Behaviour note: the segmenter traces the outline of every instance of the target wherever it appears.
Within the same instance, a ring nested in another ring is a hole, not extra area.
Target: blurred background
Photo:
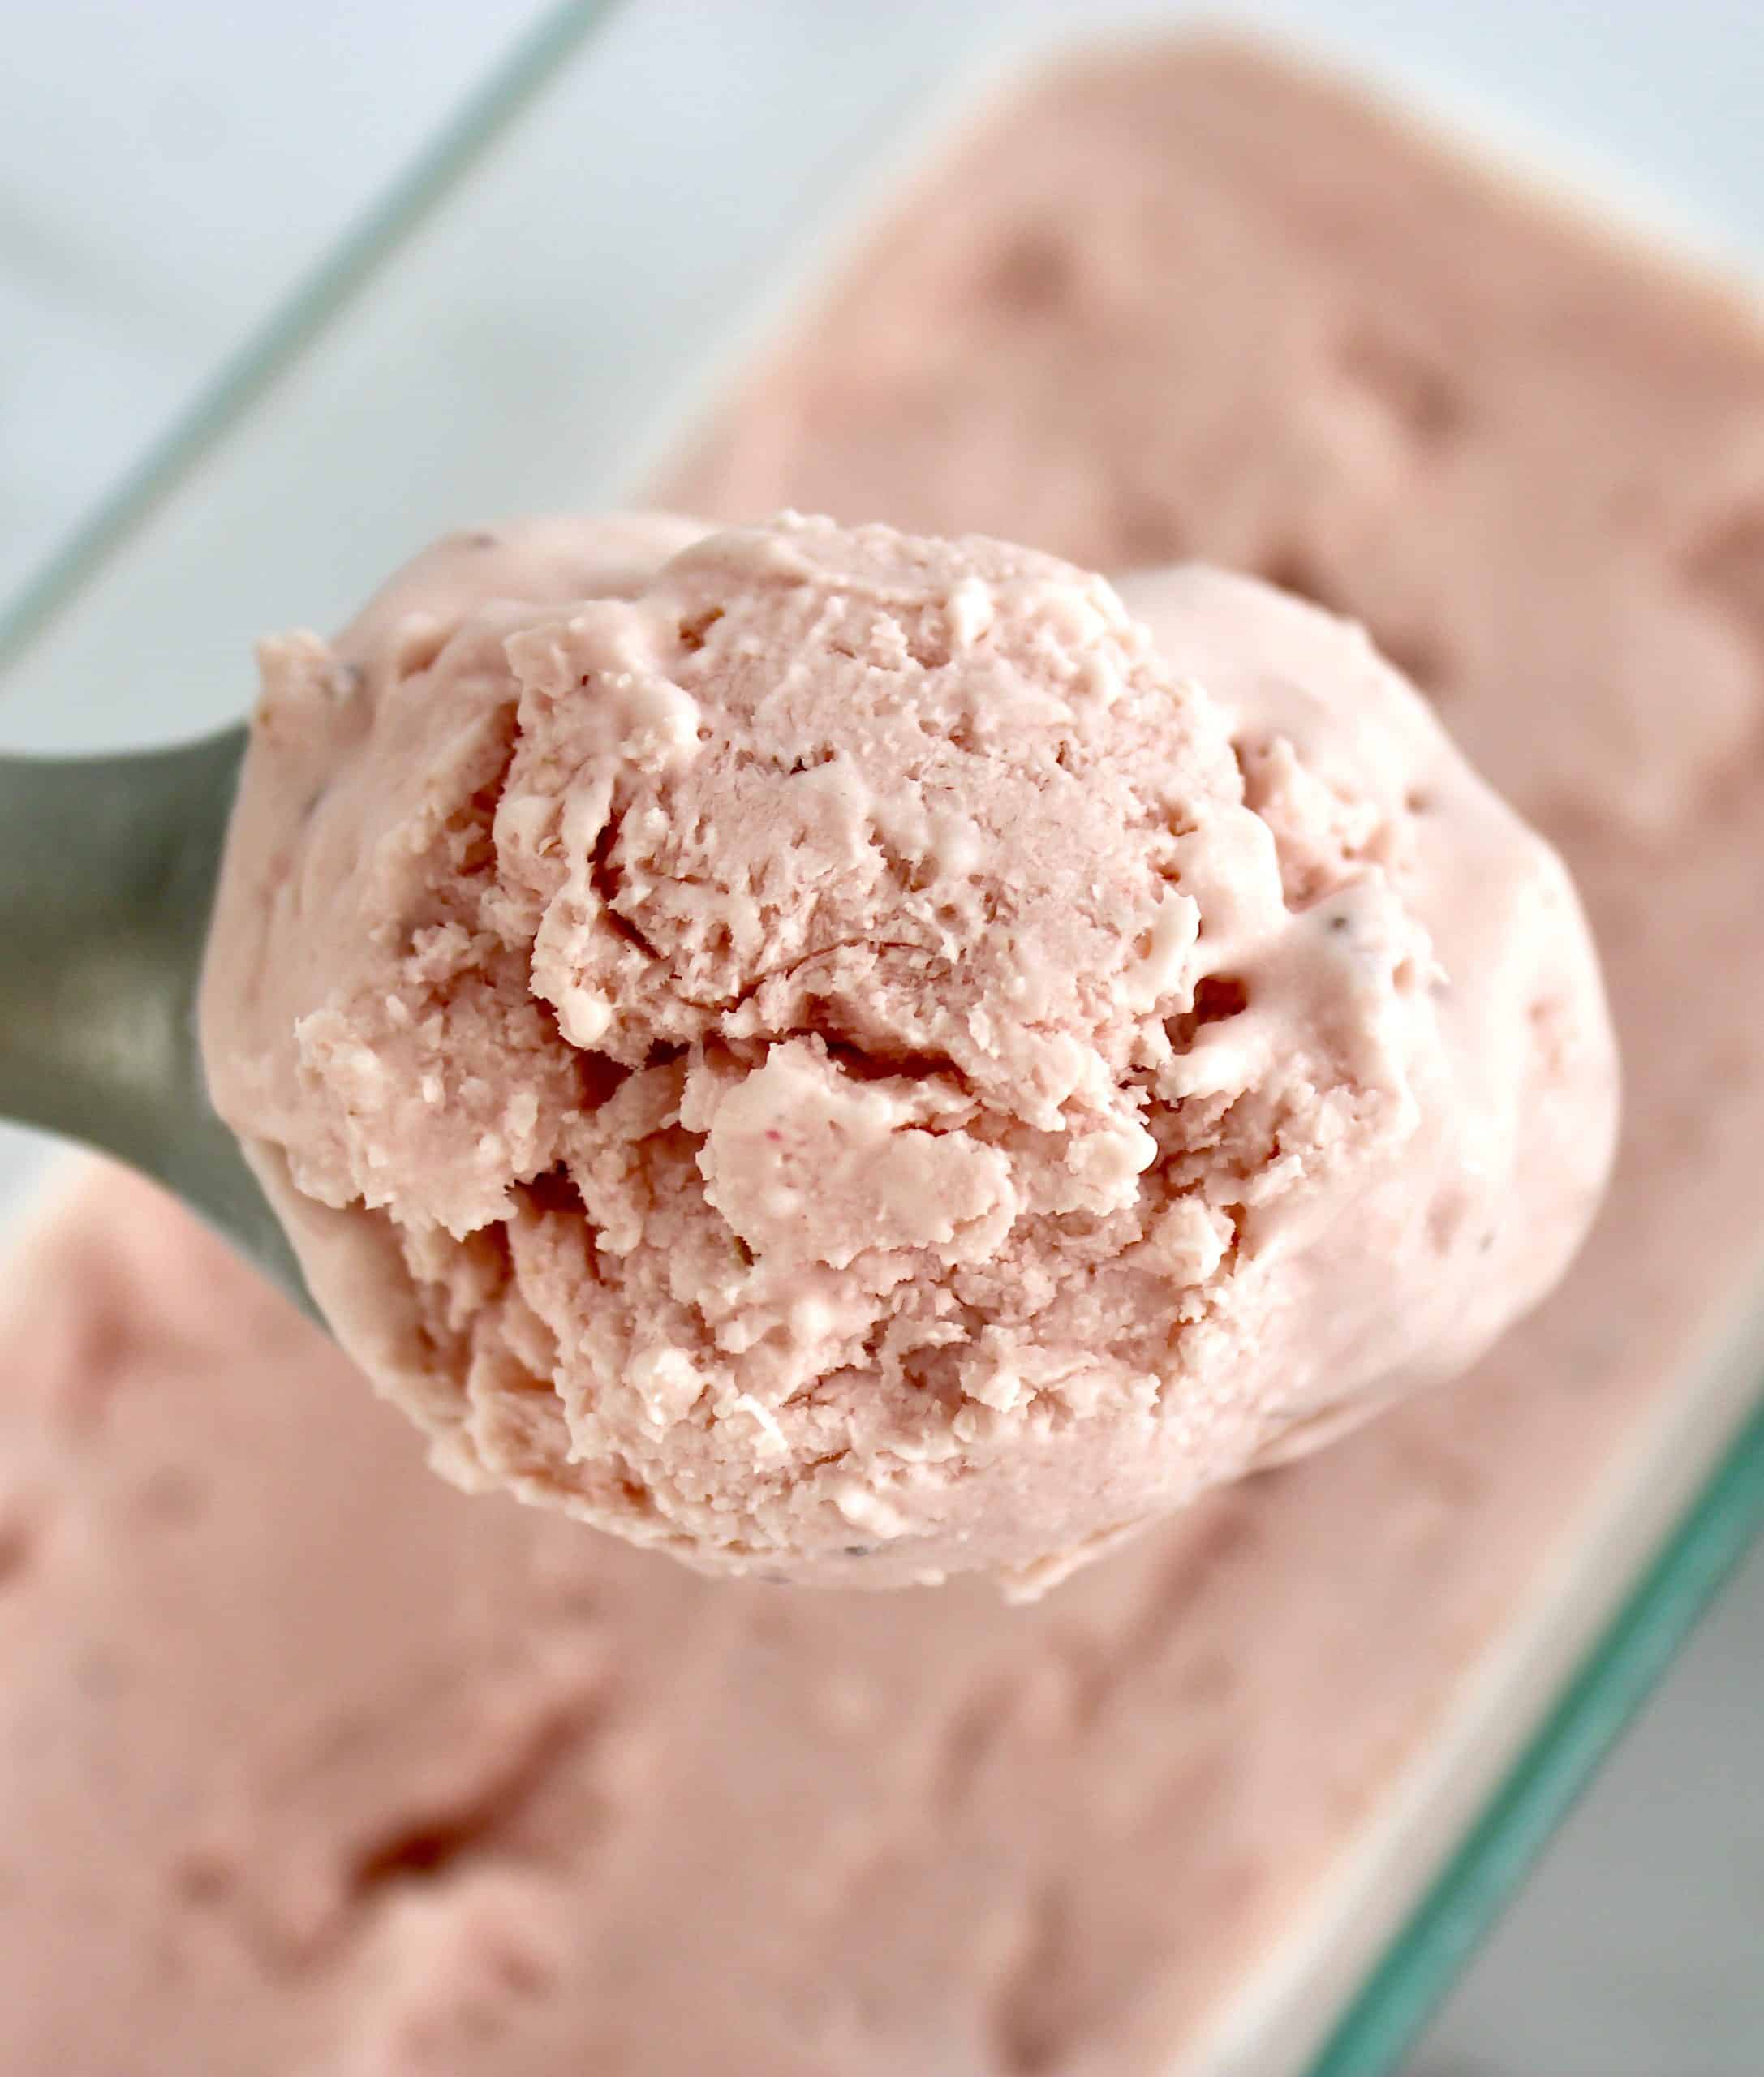
[[[246,344],[486,74],[549,11],[522,0],[307,0],[299,7],[210,0],[65,0],[11,9],[0,92],[0,600],[16,596]],[[1758,1558],[1715,1613],[1445,2011],[1412,2064],[1418,2077],[1754,2077],[1764,2000],[1764,1561]],[[1758,0],[1695,6],[1693,34],[1662,32],[1686,10],[1578,0],[1486,0],[1472,10],[1439,0],[1338,2],[1262,11],[1337,42],[1376,39],[1382,55],[1534,134],[1575,135],[1581,111],[1596,104],[1602,133],[1633,136],[1638,161],[1664,170],[1668,209],[1764,273],[1764,70]],[[996,7],[884,0],[633,0],[609,26],[629,77],[669,80],[673,94],[789,93],[793,52],[844,41],[854,68],[917,84],[936,20],[968,43],[983,37]],[[661,165],[687,144],[639,102],[630,119]],[[28,654],[0,684],[10,716],[33,684]],[[1013,8],[1018,22],[1081,21],[1082,6]],[[247,672],[242,656],[234,684],[214,689],[219,712],[243,705]],[[613,213],[626,198],[602,188],[586,204]]]

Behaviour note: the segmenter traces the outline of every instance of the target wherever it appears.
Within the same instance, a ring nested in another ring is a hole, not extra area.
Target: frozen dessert
[[[1742,303],[1468,166],[1360,98],[1253,53],[1189,44],[1066,68],[997,107],[898,211],[656,495],[719,519],[797,505],[1024,536],[1104,570],[1200,555],[1257,565],[1369,621],[1495,780],[1569,857],[1599,941],[1625,1061],[1624,1136],[1607,1206],[1563,1285],[1458,1383],[1411,1398],[1335,1447],[1210,1493],[1026,1609],[961,1580],[932,1594],[803,1593],[695,1576],[547,1512],[450,1491],[348,1363],[174,1209],[109,1171],[90,1174],[0,1284],[0,2069],[107,2077],[250,2070],[313,2077],[898,2077],[905,2071],[990,2077],[1293,2077],[1722,1437],[1735,1404],[1706,1361],[1754,1289],[1764,1213],[1764,330]]]
[[[975,536],[944,541],[794,517],[691,539],[682,522],[555,522],[444,543],[387,588],[333,648],[307,637],[271,643],[204,976],[204,1047],[215,1101],[265,1176],[344,1345],[436,1435],[438,1463],[720,1570],[888,1585],[983,1568],[1031,1587],[1171,1507],[1464,1367],[1556,1279],[1590,1221],[1615,1133],[1613,1058],[1589,935],[1558,860],[1469,774],[1431,714],[1353,626],[1254,581],[1197,567],[1113,587],[1050,557]]]
[[[417,1435],[319,1332],[149,1186],[106,1170],[81,1180],[0,1288],[0,2069],[93,2077],[901,2077],[904,2072],[1092,2071],[1111,2077],[1295,2066],[1203,2058],[1208,2032],[1387,1794],[1389,1771],[1428,1737],[1494,1607],[1532,1574],[1538,1516],[1555,1519],[1570,1405],[1533,1408],[1525,1380],[1422,1395],[1334,1451],[1211,1494],[1026,1609],[972,1578],[926,1595],[799,1591],[708,1577],[501,1495],[463,1496],[427,1469]],[[1522,1451],[1510,1481],[1488,1470],[1515,1434]]]

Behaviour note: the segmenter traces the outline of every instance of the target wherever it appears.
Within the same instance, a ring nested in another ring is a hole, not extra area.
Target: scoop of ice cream
[[[1614,1137],[1613,1056],[1589,936],[1560,864],[1467,770],[1422,703],[1352,626],[1251,581],[1197,567],[1111,584],[1049,557],[987,540],[932,540],[793,517],[720,534],[668,518],[552,522],[443,542],[395,580],[333,647],[307,635],[271,642],[204,979],[204,1042],[215,1100],[264,1175],[340,1340],[432,1435],[437,1463],[466,1485],[505,1486],[712,1569],[889,1585],[987,1567],[1031,1588],[1136,1525],[1464,1366],[1558,1277],[1591,1218]]]

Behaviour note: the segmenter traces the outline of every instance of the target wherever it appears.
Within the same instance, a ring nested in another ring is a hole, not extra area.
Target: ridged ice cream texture
[[[983,1568],[1028,1591],[1207,1488],[1318,1443],[1402,1394],[1459,1372],[1554,1283],[1586,1230],[1611,1158],[1617,1080],[1596,965],[1575,895],[1557,858],[1469,771],[1425,705],[1351,625],[1251,580],[1194,565],[1108,581],[993,540],[936,540],[790,515],[723,532],[664,516],[553,519],[443,541],[396,578],[333,645],[301,634],[270,642],[204,981],[204,1038],[213,1097],[265,1177],[344,1346],[431,1434],[437,1465],[467,1486],[503,1486],[709,1568],[798,1581],[891,1585]]]

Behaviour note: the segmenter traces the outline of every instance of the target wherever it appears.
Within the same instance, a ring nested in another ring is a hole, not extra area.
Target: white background
[[[0,88],[0,599],[17,587],[540,11],[514,0],[5,0]],[[1667,1694],[1632,1737],[1416,2060],[1416,2077],[1761,2077],[1764,2060],[1764,1565],[1758,1561],[1678,1669]],[[1758,0],[1709,0],[1675,6],[1572,0],[1318,0],[1263,11],[1358,43],[1538,132],[1599,140],[1605,162],[1646,167],[1712,240],[1764,261],[1764,26]],[[912,69],[933,21],[957,37],[999,9],[934,0],[648,0],[615,28],[628,49],[645,49],[655,77],[691,72],[715,90],[782,92],[804,53],[849,49],[850,64]],[[691,151],[657,111],[645,140],[659,157]],[[1082,18],[1082,7],[1026,5],[1017,19]]]

